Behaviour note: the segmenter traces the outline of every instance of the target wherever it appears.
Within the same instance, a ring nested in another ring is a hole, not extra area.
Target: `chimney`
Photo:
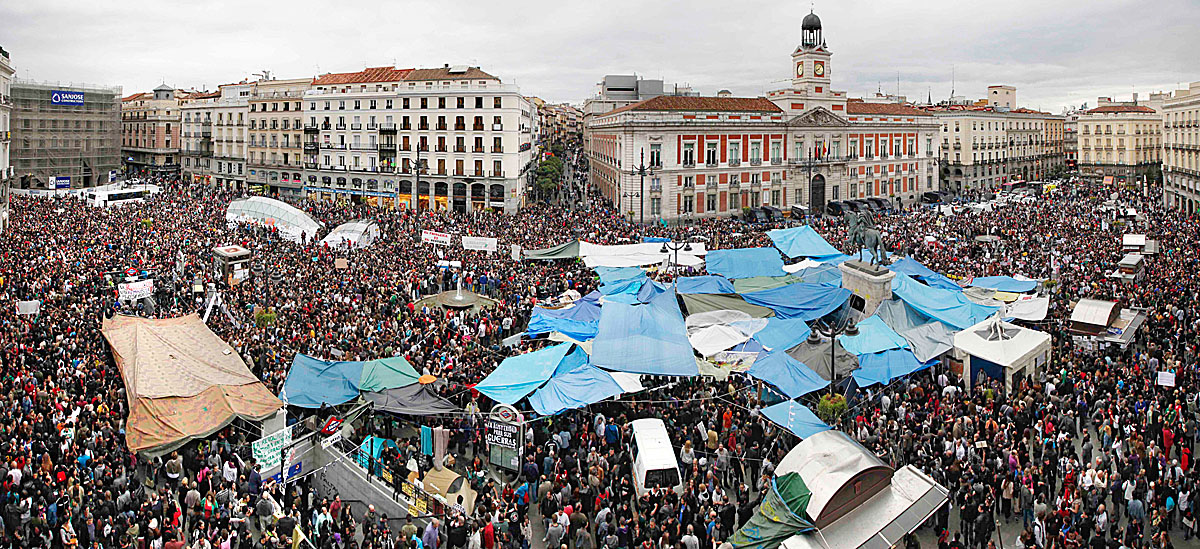
[[[451,66],[448,64],[444,64],[444,68],[447,69]]]
[[[1137,92],[1133,92],[1132,96],[1133,104],[1136,105],[1138,104],[1138,94]]]

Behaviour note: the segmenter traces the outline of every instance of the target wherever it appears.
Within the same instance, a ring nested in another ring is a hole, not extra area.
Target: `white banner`
[[[255,460],[260,466],[260,472],[264,472],[279,467],[282,448],[292,442],[292,436],[291,427],[287,427],[251,443],[252,445],[252,454]]]
[[[492,252],[496,252],[498,248],[498,242],[496,238],[484,237],[462,236],[462,244],[463,248],[469,250],[476,250]]]
[[[1169,371],[1160,371],[1157,375],[1157,384],[1163,386],[1172,387],[1176,387],[1176,376],[1175,372]]]
[[[523,251],[521,246],[517,244],[511,244],[511,259],[514,261],[520,261],[522,256],[522,251]]]
[[[120,300],[136,300],[149,297],[154,293],[154,280],[147,279],[133,282],[118,284],[118,295]]]
[[[41,302],[40,300],[32,300],[28,301],[17,301],[17,314],[22,315],[27,315],[38,314],[40,310]]]
[[[424,243],[429,243],[446,246],[450,245],[451,241],[451,235],[447,233],[442,233],[429,230],[423,230],[421,236],[421,241]]]

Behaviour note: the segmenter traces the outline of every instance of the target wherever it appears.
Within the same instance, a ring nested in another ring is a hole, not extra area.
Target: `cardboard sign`
[[[498,250],[498,242],[496,238],[484,237],[462,236],[462,245],[464,249],[494,252]]]
[[[443,233],[429,230],[423,230],[421,236],[421,241],[424,243],[428,243],[445,246],[449,246],[451,242],[451,235],[447,233]]]
[[[281,449],[292,442],[292,436],[291,427],[282,429],[264,437],[252,443],[252,454],[257,463],[261,466],[260,470],[264,472],[275,468],[280,465],[281,457]]]
[[[1176,387],[1176,374],[1172,371],[1160,371],[1157,375],[1157,384],[1163,386],[1172,387]]]
[[[344,270],[348,268],[348,262],[346,258],[336,258],[334,264],[335,268],[340,270]]]
[[[522,246],[515,244],[511,244],[511,259],[514,261],[520,261],[522,254]]]

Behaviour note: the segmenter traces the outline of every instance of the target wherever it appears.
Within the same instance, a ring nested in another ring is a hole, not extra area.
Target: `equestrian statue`
[[[874,216],[868,213],[861,214],[853,212],[848,212],[844,214],[847,223],[849,241],[856,251],[855,258],[859,255],[858,251],[864,248],[870,251],[872,256],[871,265],[882,265],[885,257],[885,246],[880,232],[876,227]]]

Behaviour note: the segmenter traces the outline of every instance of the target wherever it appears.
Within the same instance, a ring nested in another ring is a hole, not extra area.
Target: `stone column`
[[[839,265],[839,269],[842,273],[842,286],[850,290],[865,301],[862,313],[864,318],[873,314],[881,303],[892,298],[891,282],[897,274],[881,266],[874,265],[858,260],[850,260]]]

